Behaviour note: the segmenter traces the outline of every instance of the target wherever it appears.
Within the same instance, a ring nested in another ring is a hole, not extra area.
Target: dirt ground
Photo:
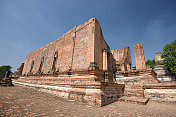
[[[176,104],[157,103],[151,102],[150,102],[146,105],[142,105],[129,103],[121,102],[115,102],[106,106],[102,107],[91,106],[80,102],[76,102],[72,100],[66,100],[50,94],[44,93],[28,88],[26,88],[18,86],[13,86],[15,87],[0,87],[0,117],[29,117],[38,116],[36,117],[45,116],[61,117],[66,116],[77,117],[88,117],[86,116],[95,117],[100,117],[104,116],[109,117],[120,116],[127,117],[125,116],[134,117],[138,117],[142,116],[147,117],[151,116],[152,117],[172,117],[176,116]]]

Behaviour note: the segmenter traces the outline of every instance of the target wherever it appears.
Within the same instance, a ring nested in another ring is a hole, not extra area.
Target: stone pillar
[[[108,70],[107,61],[107,50],[105,48],[103,51],[103,70],[106,71]]]
[[[134,45],[135,54],[136,66],[136,70],[145,70],[146,69],[145,60],[143,48],[142,44],[138,44]]]

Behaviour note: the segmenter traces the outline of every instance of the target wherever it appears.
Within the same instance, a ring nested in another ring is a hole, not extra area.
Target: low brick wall
[[[96,77],[95,79],[96,76],[92,75],[84,75],[80,76],[72,75],[74,76],[46,77],[22,77],[17,80],[15,80],[12,82],[16,85],[20,85],[32,88],[37,90],[40,91],[52,94],[66,99],[79,101],[87,103],[91,105],[103,106],[118,100],[118,98],[122,96],[123,95],[123,91],[124,85],[122,85],[114,83],[108,83],[97,81],[95,81]]]

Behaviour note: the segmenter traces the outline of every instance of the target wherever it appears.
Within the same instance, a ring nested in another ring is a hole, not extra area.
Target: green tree
[[[164,60],[164,67],[165,69],[170,71],[175,74],[176,74],[176,40],[174,41],[170,44],[165,45],[163,49],[163,55],[162,56]]]
[[[12,74],[11,69],[12,67],[9,65],[2,65],[4,66],[0,66],[0,76],[2,77],[6,77],[4,76],[10,77],[8,76]]]
[[[155,65],[155,60],[154,59],[152,60],[148,59],[146,62],[146,65],[152,68],[153,70]]]

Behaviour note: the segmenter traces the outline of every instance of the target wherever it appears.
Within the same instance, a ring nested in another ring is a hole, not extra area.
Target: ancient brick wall
[[[74,72],[79,71],[85,71],[89,69],[90,63],[94,63],[99,70],[103,70],[109,72],[108,73],[108,77],[112,79],[113,66],[115,65],[115,60],[113,56],[109,47],[104,39],[99,22],[94,18],[92,18],[83,24],[79,26],[76,26],[61,37],[55,41],[50,43],[39,49],[27,55],[25,64],[24,66],[23,75],[47,74],[51,74],[54,72],[58,73],[62,73],[70,71]],[[107,69],[105,70],[103,68],[103,51],[106,50],[106,63]]]
[[[126,71],[130,71],[132,67],[131,55],[130,48],[128,47],[127,47],[117,50],[112,49],[111,51],[113,56],[116,61],[117,62],[115,63],[120,65],[120,69],[122,72]]]
[[[24,66],[23,75],[37,74],[38,73],[49,74],[53,72],[53,65],[55,62],[54,69],[55,67],[54,72],[67,72],[68,70],[75,71],[79,71],[88,70],[88,68],[90,64],[90,62],[94,62],[94,32],[95,18],[92,18],[83,24],[77,27],[75,27],[66,33],[61,37],[55,41],[50,43],[39,49],[27,55],[25,64]]]
[[[142,44],[137,44],[135,45],[134,46],[135,53],[136,67],[137,70],[142,70],[146,69],[145,60],[143,48]]]
[[[94,60],[97,64],[100,70],[105,70],[105,71],[107,70],[109,74],[109,78],[110,76],[112,79],[113,65],[115,64],[115,60],[112,55],[111,51],[108,45],[104,39],[100,25],[98,21],[96,19],[95,24],[95,35],[94,39],[95,37],[94,42]],[[103,52],[104,51],[106,55],[104,57],[106,57],[106,64],[105,62],[103,58]],[[103,69],[103,65],[107,64],[105,65],[107,65],[107,69]],[[105,64],[103,64],[104,62]],[[111,78],[110,80],[112,80]]]

